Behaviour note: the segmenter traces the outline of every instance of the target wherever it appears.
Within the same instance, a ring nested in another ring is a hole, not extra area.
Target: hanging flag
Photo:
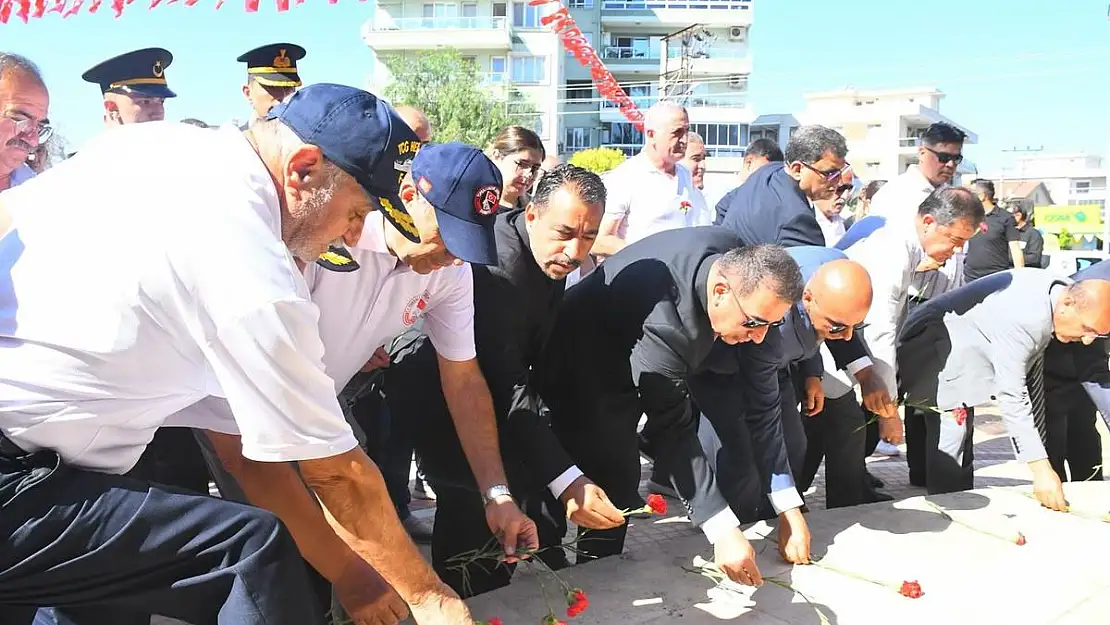
[[[644,115],[615,79],[560,0],[530,0],[529,6],[539,6],[547,4],[557,5],[558,9],[540,20],[543,25],[548,26],[559,36],[563,44],[581,65],[589,69],[594,84],[602,97],[616,105],[620,111],[638,130],[643,131]]]

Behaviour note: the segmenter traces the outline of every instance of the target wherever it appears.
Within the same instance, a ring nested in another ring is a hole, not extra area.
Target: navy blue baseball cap
[[[448,251],[457,258],[473,264],[495,265],[497,261],[494,224],[501,197],[503,179],[496,165],[479,150],[463,143],[453,142],[446,144],[427,146],[420,150],[412,164],[412,179],[423,197],[435,208],[440,234]]]
[[[398,194],[403,177],[408,172],[421,143],[410,127],[402,120],[391,106],[370,93],[356,88],[331,83],[318,83],[303,88],[270,110],[267,119],[278,119],[306,143],[317,146],[328,160],[353,177],[366,190],[388,221],[408,239],[419,243],[419,233]]]

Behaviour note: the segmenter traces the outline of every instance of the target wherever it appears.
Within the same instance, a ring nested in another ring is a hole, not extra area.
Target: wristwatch
[[[498,497],[507,496],[511,497],[512,495],[508,485],[504,484],[498,484],[491,487],[484,492],[482,496],[483,501],[483,505],[487,505],[492,501]]]

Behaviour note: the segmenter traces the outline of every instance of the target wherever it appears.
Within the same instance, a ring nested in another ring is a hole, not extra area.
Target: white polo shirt
[[[385,222],[380,212],[369,214],[359,244],[349,251],[361,267],[355,272],[333,272],[313,264],[306,269],[305,276],[313,300],[320,309],[319,331],[325,347],[324,358],[325,370],[334,381],[337,395],[367,362],[376,349],[409,329],[420,320],[424,319],[423,330],[440,356],[453,361],[463,361],[475,358],[474,331],[473,279],[470,265],[451,266],[422,275],[409,268],[389,252],[384,239]]]
[[[271,176],[242,134],[233,130],[213,131],[171,121],[124,126],[99,135],[75,156],[14,189],[0,193],[0,201],[11,213],[14,228],[0,243],[0,430],[26,451],[53,448],[72,466],[113,473],[128,472],[167,417],[210,396],[225,397],[235,416],[218,430],[241,434],[244,456],[257,461],[290,461],[333,456],[358,445],[338,406],[332,380],[324,373],[316,310],[304,281],[281,238],[279,200]],[[174,424],[210,428],[207,420],[183,418]]]
[[[713,217],[700,190],[694,186],[690,171],[681,164],[676,165],[674,176],[670,175],[656,168],[644,153],[640,152],[606,174],[603,179],[607,190],[606,217],[623,219],[618,234],[629,244],[661,231],[689,226],[712,225]]]

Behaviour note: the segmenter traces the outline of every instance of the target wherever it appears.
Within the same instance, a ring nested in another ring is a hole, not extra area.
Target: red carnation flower
[[[661,515],[666,514],[667,505],[664,497],[658,494],[649,494],[647,498],[647,504],[653,513]]]
[[[910,598],[920,598],[923,594],[920,584],[916,581],[904,581],[899,591],[901,595]]]
[[[1018,546],[1023,546],[1026,544],[1026,540],[1025,535],[1019,532],[1016,541],[1015,541]]]
[[[952,413],[956,420],[958,426],[964,426],[966,419],[968,415],[967,409],[961,406],[953,409]]]
[[[573,618],[586,611],[589,605],[588,597],[585,591],[579,588],[569,590],[566,596],[568,605],[567,612],[568,617]]]
[[[548,614],[542,621],[542,625],[568,625],[563,621],[559,620],[552,614]]]
[[[499,617],[494,617],[489,620],[489,625],[503,625],[503,620]]]

